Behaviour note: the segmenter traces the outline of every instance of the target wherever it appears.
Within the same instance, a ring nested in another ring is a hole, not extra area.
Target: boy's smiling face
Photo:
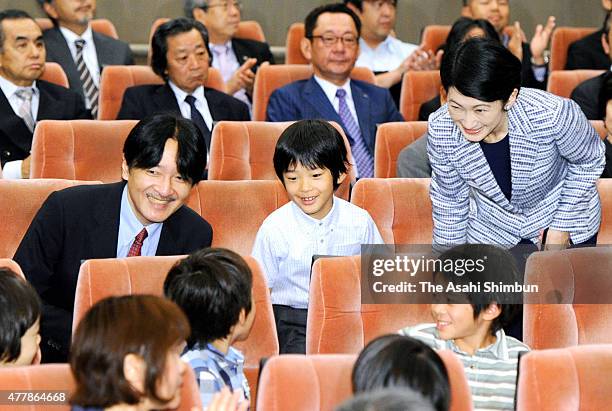
[[[322,219],[328,214],[332,207],[333,203],[334,184],[332,175],[329,169],[325,168],[318,168],[310,169],[298,163],[289,166],[288,170],[283,173],[283,182],[290,200],[294,202],[304,213],[315,219]],[[338,177],[338,184],[340,184],[347,175],[343,174]]]

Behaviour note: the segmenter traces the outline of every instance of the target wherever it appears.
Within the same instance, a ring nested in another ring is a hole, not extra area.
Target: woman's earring
[[[509,111],[510,107],[510,105],[508,104],[504,106],[504,110],[507,111]]]

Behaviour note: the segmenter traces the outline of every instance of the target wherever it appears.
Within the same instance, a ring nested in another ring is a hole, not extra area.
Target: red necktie
[[[141,254],[141,250],[143,242],[147,237],[148,235],[146,228],[143,228],[137,235],[133,243],[130,248],[129,253],[128,251],[127,257],[140,256]]]

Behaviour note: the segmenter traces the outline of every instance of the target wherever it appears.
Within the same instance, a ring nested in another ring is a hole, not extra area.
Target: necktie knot
[[[81,51],[85,45],[86,43],[87,42],[83,39],[77,39],[76,41],[75,39],[75,44],[77,51]]]
[[[144,240],[147,238],[148,234],[146,228],[143,228],[136,236],[134,241],[131,246],[127,256],[130,257],[136,256],[140,256],[141,254],[141,250]]]
[[[185,100],[190,106],[194,106],[196,101],[196,98],[192,95],[188,95],[185,98]]]
[[[146,229],[147,228],[143,228],[137,235],[135,239],[135,241],[137,241],[141,243],[148,237],[148,233]]]
[[[337,89],[336,94],[336,96],[340,99],[344,99],[346,95],[346,90],[342,89]]]
[[[25,101],[30,102],[31,102],[33,94],[33,89],[28,87],[24,88],[19,88],[15,93],[19,98]]]

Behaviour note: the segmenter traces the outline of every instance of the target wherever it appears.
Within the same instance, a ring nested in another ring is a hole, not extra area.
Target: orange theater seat
[[[122,150],[125,139],[137,121],[133,120],[110,121],[82,120],[63,121],[55,120],[45,120],[38,123],[34,135],[32,147],[31,172],[32,178],[57,178],[83,180],[96,180],[104,182],[115,182],[121,179]]]
[[[432,322],[429,304],[362,304],[361,277],[361,256],[346,256],[348,257],[318,258],[313,265],[309,299],[306,340],[306,354],[351,353],[359,353],[369,341],[383,334],[394,333],[403,328],[425,322]]]
[[[516,411],[555,411],[602,410],[609,409],[612,390],[612,345],[592,345],[530,352],[521,358],[518,379]]]
[[[569,303],[561,304],[536,304],[532,302],[547,302],[550,300],[526,300],[524,307],[523,330],[524,342],[533,349],[559,348],[587,344],[612,343],[612,308],[610,291],[612,287],[612,278],[609,273],[612,262],[612,249],[608,247],[580,248],[567,250],[538,252],[531,255],[527,261],[525,273],[525,283],[539,286],[539,293],[533,297],[546,298],[554,297]]]
[[[422,178],[396,178],[394,179],[360,179],[353,188],[351,202],[356,205],[367,210],[375,222],[386,244],[431,244],[433,227],[431,201],[429,195],[429,189],[430,179]]]
[[[259,68],[256,75],[253,94],[253,121],[265,121],[268,102],[273,91],[295,81],[309,78],[313,74],[311,65],[286,64],[282,65],[270,65],[264,62]],[[372,71],[364,67],[355,67],[351,73],[351,78],[367,82],[371,84],[375,84],[375,77]]]
[[[284,188],[278,180],[215,181],[210,180],[201,182],[194,187],[188,200],[187,205],[207,220],[213,228],[213,239],[212,246],[228,248],[240,254],[247,255],[251,253],[256,234],[264,220],[270,213],[287,203],[288,199]]]
[[[435,53],[439,47],[445,43],[448,35],[450,31],[451,27],[450,25],[427,25],[423,30],[421,37],[421,42],[420,47],[427,51],[431,51]]]
[[[440,75],[437,69],[432,71],[407,71],[404,75],[400,93],[400,111],[406,121],[414,121],[418,120],[420,107],[424,103],[435,97],[439,94],[441,83]]]
[[[157,256],[155,257],[133,257],[122,259],[95,259],[86,261],[80,268],[75,297],[73,324],[73,333],[78,323],[88,309],[98,301],[106,297],[112,296],[136,294],[146,294],[163,295],[163,283],[170,268],[183,257],[179,256]],[[249,256],[244,256],[253,273],[253,291],[256,308],[256,315],[253,327],[247,340],[236,344],[237,348],[241,350],[245,356],[245,371],[251,390],[253,401],[256,391],[259,362],[262,357],[267,357],[278,354],[279,348],[269,292],[264,275],[255,260]]]
[[[612,244],[612,179],[606,179],[599,179],[597,182],[597,187],[600,198],[602,211],[602,219],[597,240],[598,245],[608,245]]]
[[[300,45],[301,41],[305,36],[305,28],[304,23],[299,22],[291,24],[288,30],[286,40],[286,47],[285,64],[309,64],[309,62],[302,54]]]
[[[51,62],[45,62],[45,69],[40,79],[59,85],[66,88],[69,88],[69,83],[66,75],[64,71],[61,66],[57,63]]]
[[[603,70],[558,70],[550,72],[548,80],[547,91],[551,93],[562,97],[569,98],[572,92],[578,85],[584,81],[599,75],[603,73]]]
[[[14,260],[7,258],[0,258],[0,268],[5,268],[9,269],[20,276],[21,277],[25,279],[25,277],[22,271],[20,266]]]
[[[4,390],[14,392],[22,392],[35,394],[40,391],[50,392],[53,396],[57,395],[58,399],[65,398],[65,403],[60,404],[44,401],[25,403],[21,406],[17,405],[9,405],[4,401],[1,409],[25,409],[33,411],[68,411],[72,408],[67,402],[70,397],[70,393],[75,389],[75,382],[68,364],[46,364],[33,366],[0,368],[0,386]],[[190,368],[186,366],[186,370],[181,388],[181,403],[176,411],[190,411],[195,407],[201,409],[201,401],[197,384],[194,373]],[[5,393],[3,400],[7,399]]]
[[[395,122],[382,124],[378,126],[376,136],[374,158],[375,162],[374,177],[379,178],[389,178],[396,177],[397,165],[397,161],[400,151],[427,132],[427,122],[410,121],[408,122]]]
[[[100,84],[99,107],[98,120],[112,120],[116,119],[120,109],[124,94],[126,89],[133,86],[152,84],[163,84],[164,80],[157,76],[149,66],[122,66],[109,66],[104,69],[101,75]],[[220,91],[224,91],[224,84],[220,72],[216,69],[211,67],[208,71],[208,77],[204,85]]]
[[[262,371],[257,404],[259,410],[324,411],[330,411],[352,396],[351,373],[357,355],[293,355],[275,356],[267,361]],[[440,351],[439,354],[448,372],[451,391],[451,398],[450,411],[467,411],[472,409],[471,396],[461,361],[451,351]]]
[[[564,70],[566,65],[569,46],[574,42],[596,31],[598,29],[594,27],[556,27],[552,34],[551,40],[549,68],[550,71],[559,70]]]
[[[0,258],[12,258],[32,220],[42,204],[51,192],[82,184],[98,184],[96,182],[43,179],[33,180],[0,180],[0,228]]]
[[[208,176],[209,180],[278,180],[273,165],[273,156],[275,147],[280,135],[292,122],[260,122],[256,121],[236,122],[220,121],[213,129],[211,144]],[[337,191],[337,195],[345,199],[349,199],[350,181],[354,181],[354,171],[350,168],[349,177],[340,186]],[[347,149],[349,162],[353,163],[350,145],[341,128],[335,123],[330,123],[338,129],[343,137]]]
[[[118,35],[116,29],[114,25],[109,19],[92,19],[91,24],[92,30],[105,35],[113,38],[118,40]],[[51,19],[47,18],[35,18],[37,23],[43,31],[52,28],[53,26]]]

